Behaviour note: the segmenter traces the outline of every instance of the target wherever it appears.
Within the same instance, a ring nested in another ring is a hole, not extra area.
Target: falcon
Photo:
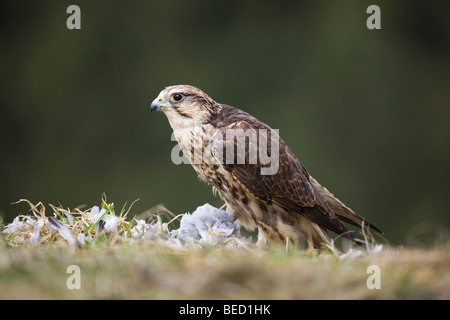
[[[363,228],[367,227],[382,233],[380,229],[367,221],[345,205],[311,176],[290,149],[273,129],[249,114],[237,108],[216,102],[202,90],[189,85],[167,86],[151,104],[150,111],[164,111],[173,130],[173,134],[180,148],[200,178],[213,187],[213,192],[218,194],[226,204],[226,209],[240,225],[249,230],[258,229],[257,245],[262,246],[272,243],[286,244],[290,240],[296,247],[300,236],[305,237],[310,250],[320,250],[323,245],[334,248],[334,242],[328,231],[351,240],[355,243],[364,246],[365,242],[357,237],[344,223]]]

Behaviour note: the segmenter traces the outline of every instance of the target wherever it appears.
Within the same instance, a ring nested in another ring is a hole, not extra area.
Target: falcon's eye
[[[182,95],[177,93],[178,94],[174,94],[173,97],[173,99],[178,102],[182,100],[183,98],[183,96]]]

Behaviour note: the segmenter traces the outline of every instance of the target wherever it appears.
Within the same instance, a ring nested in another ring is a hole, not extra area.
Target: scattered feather
[[[75,238],[69,228],[64,225],[55,218],[53,217],[48,217],[47,219],[49,223],[49,226],[56,230],[61,236],[62,237],[70,243],[75,243]]]
[[[79,233],[77,236],[77,242],[81,245],[83,246],[87,244],[92,244],[93,242],[93,241],[90,235],[87,236],[83,233]]]

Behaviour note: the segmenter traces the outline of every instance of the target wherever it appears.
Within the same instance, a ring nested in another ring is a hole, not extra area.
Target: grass
[[[0,299],[153,299],[450,299],[450,250],[438,249],[425,250],[407,249],[388,249],[384,252],[353,258],[340,259],[332,255],[313,256],[298,252],[289,253],[279,250],[267,252],[260,250],[249,252],[245,249],[227,250],[222,249],[184,250],[175,250],[150,241],[136,243],[111,243],[107,245],[82,249],[62,243],[51,246],[12,248],[0,248]],[[366,283],[368,278],[367,267],[374,264],[379,265],[381,273],[381,289],[368,290]],[[71,265],[79,266],[81,273],[81,289],[68,290],[66,283],[70,275],[66,269]]]
[[[331,253],[319,255],[281,248],[261,249],[226,249],[220,246],[193,249],[187,248],[175,249],[155,240],[124,241],[116,237],[100,236],[94,244],[89,246],[71,245],[55,234],[49,233],[44,242],[33,245],[16,245],[4,235],[0,240],[0,299],[242,299],[450,299],[450,248],[448,244],[426,249],[384,247],[382,251],[354,257],[339,258]],[[372,265],[379,265],[381,288],[369,290],[366,284],[368,277],[367,268]],[[72,274],[66,272],[71,265],[79,266],[81,289],[69,289],[67,283]],[[93,232],[92,222],[86,221],[85,232]],[[124,229],[123,236],[127,235],[129,230]],[[124,215],[125,205],[119,216]]]

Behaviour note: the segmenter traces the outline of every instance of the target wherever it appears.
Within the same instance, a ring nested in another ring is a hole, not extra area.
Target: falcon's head
[[[151,104],[151,112],[156,111],[163,111],[166,115],[171,123],[190,120],[202,122],[206,121],[219,112],[221,108],[221,106],[200,89],[189,85],[176,85],[174,86],[166,87]]]

